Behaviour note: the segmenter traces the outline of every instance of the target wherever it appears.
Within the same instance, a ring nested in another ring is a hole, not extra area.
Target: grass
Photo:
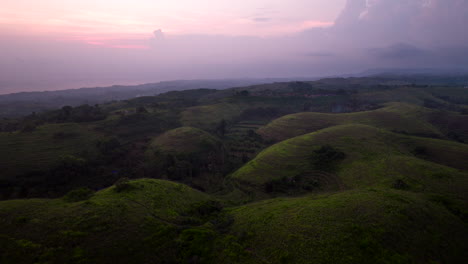
[[[344,88],[338,95],[309,98],[298,96],[279,96],[295,92],[288,83],[254,86],[250,96],[234,95],[240,88],[217,92],[210,90],[168,93],[159,97],[144,97],[105,106],[109,112],[146,106],[148,113],[111,115],[108,119],[93,123],[44,125],[31,132],[0,133],[2,179],[50,169],[64,155],[93,157],[98,140],[111,135],[128,148],[128,167],[140,166],[144,174],[129,174],[128,178],[146,175],[177,180],[206,191],[202,192],[182,184],[162,180],[144,179],[130,181],[123,177],[115,185],[96,192],[86,188],[79,188],[58,199],[32,199],[0,201],[0,263],[295,263],[465,263],[467,258],[468,187],[468,145],[429,137],[464,141],[466,137],[466,116],[453,112],[422,107],[426,100],[457,112],[464,99],[461,89],[450,90],[410,87],[375,87],[381,80],[354,79],[332,79],[311,83],[314,88],[329,89],[331,94]],[[304,110],[329,111],[335,104],[345,107],[354,100],[370,107],[372,103],[385,103],[384,107],[371,111],[342,114],[302,113],[284,116],[266,125],[275,116]],[[76,178],[88,183],[107,176],[98,172],[87,176],[76,174],[66,176],[66,169],[55,176],[65,181]],[[226,133],[219,138],[211,134],[224,118],[227,122]],[[268,139],[284,140],[261,151],[270,141],[264,141],[256,132]],[[334,161],[322,164],[324,157]],[[112,166],[103,165],[103,169],[113,170]],[[256,116],[256,111],[263,109],[264,113]],[[235,167],[239,169],[224,179]]]
[[[468,231],[464,222],[447,208],[447,200],[442,197],[433,197],[402,191],[378,188],[355,190],[332,194],[311,195],[295,198],[277,198],[229,208],[219,211],[218,202],[208,195],[181,184],[158,180],[143,179],[129,182],[126,188],[111,187],[98,192],[83,201],[75,202],[65,199],[45,200],[41,199],[0,201],[0,263],[187,263],[192,261],[202,263],[463,263],[466,250],[465,238]]]
[[[102,136],[94,131],[89,125],[72,123],[66,123],[64,124],[53,124],[40,126],[31,132],[0,133],[0,158],[2,161],[0,164],[1,175],[2,179],[11,178],[33,172],[47,169],[56,164],[64,155],[78,155],[83,154],[90,155],[97,150],[95,146],[97,140]]]
[[[165,153],[184,153],[186,154],[203,152],[209,149],[215,149],[221,144],[220,140],[208,133],[200,129],[195,128],[191,127],[181,127],[176,129],[170,130],[154,139],[152,141],[150,144],[151,148],[155,148]]]
[[[248,106],[244,104],[218,103],[219,104],[197,106],[188,108],[181,113],[181,123],[185,126],[189,126],[196,127],[204,129],[213,129],[223,120],[231,120],[240,115],[243,110],[247,109]]]
[[[464,261],[466,246],[463,242],[468,231],[465,224],[458,218],[440,206],[426,200],[423,196],[406,192],[377,189],[350,191],[336,194],[295,198],[282,198],[255,203],[233,209],[231,213],[234,217],[234,223],[231,232],[245,238],[243,244],[248,253],[241,263],[460,263]],[[445,251],[439,251],[443,247]]]
[[[447,104],[446,102],[432,95],[430,91],[424,88],[408,87],[403,86],[397,88],[381,90],[370,90],[366,92],[359,93],[357,96],[358,100],[374,103],[400,102],[419,105],[423,105],[425,100],[431,100],[443,104]]]
[[[260,129],[258,133],[269,139],[282,140],[312,132],[325,128],[337,125],[350,124],[362,124],[369,125],[385,129],[412,134],[442,137],[443,135],[439,130],[425,119],[432,110],[416,106],[403,103],[390,103],[383,108],[371,111],[339,114],[333,114],[306,112],[284,116],[275,120],[266,126]]]
[[[63,199],[47,200],[34,199],[30,200],[15,200],[0,202],[0,243],[5,251],[1,253],[0,262],[7,263],[126,263],[132,262],[141,263],[161,263],[165,257],[173,257],[171,249],[174,244],[171,239],[175,239],[178,235],[178,229],[187,223],[195,222],[187,214],[198,204],[208,201],[210,196],[183,185],[165,181],[144,179],[128,183],[130,188],[118,193],[114,186],[98,192],[86,201],[73,203]]]
[[[312,164],[312,152],[323,145],[330,145],[346,154],[346,158],[337,165],[336,170],[331,173],[329,177],[337,176],[341,186],[348,188],[360,188],[370,186],[391,186],[393,181],[401,178],[409,182],[412,188],[427,191],[429,189],[435,192],[455,192],[457,196],[463,196],[464,189],[467,185],[467,174],[459,170],[467,170],[465,159],[468,155],[468,147],[463,144],[440,140],[406,136],[363,125],[344,125],[332,127],[277,143],[263,151],[254,159],[232,174],[232,179],[238,183],[240,187],[260,195],[265,190],[265,186],[268,182],[278,180],[283,178],[292,179],[297,176],[314,174],[317,169]],[[422,147],[424,153],[415,154],[415,150]]]
[[[291,113],[295,113],[303,110],[304,104],[310,104],[311,108],[317,111],[329,111],[334,103],[345,100],[345,96],[329,96],[313,98],[297,97],[287,97],[279,96],[275,97],[261,96],[232,96],[218,101],[217,103],[196,106],[185,109],[181,114],[181,123],[185,126],[189,126],[201,128],[207,130],[213,130],[223,119],[231,123],[237,123],[240,119],[244,111],[249,109],[264,108],[275,108],[280,114]],[[272,119],[269,117],[264,117],[268,121]]]

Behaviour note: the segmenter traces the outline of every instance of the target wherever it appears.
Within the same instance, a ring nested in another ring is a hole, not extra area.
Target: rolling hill
[[[186,91],[173,91],[155,96],[146,96],[92,106],[65,107],[47,112],[0,120],[0,263],[162,263],[279,263],[403,263],[408,264],[465,263],[467,258],[468,214],[468,120],[465,88],[450,83],[445,86],[413,85],[408,78],[334,78],[304,82],[285,82],[224,89],[194,89]]]
[[[275,193],[276,189],[268,186],[277,186],[280,192],[296,192],[312,190],[322,191],[329,190],[352,189],[373,186],[391,187],[398,180],[404,181],[408,188],[421,191],[451,193],[460,198],[466,198],[464,192],[467,181],[467,173],[462,171],[468,169],[465,161],[468,154],[468,147],[464,144],[457,143],[441,140],[407,136],[364,125],[353,125],[335,126],[280,142],[268,148],[260,153],[251,161],[232,174],[232,179],[238,182],[239,187],[254,195],[264,197],[265,193]],[[323,146],[331,146],[339,151],[344,153],[344,157],[335,161],[331,160],[330,168],[324,168],[314,160],[314,156],[319,155],[315,152]]]
[[[319,130],[325,128],[337,125],[352,124],[361,124],[373,126],[401,133],[430,137],[437,137],[442,138],[446,136],[441,132],[442,124],[436,122],[435,116],[439,111],[405,103],[388,103],[384,107],[375,110],[360,112],[335,114],[325,113],[304,112],[285,116],[275,120],[257,132],[266,138],[280,141],[286,139]],[[455,120],[463,120],[464,116],[454,113],[449,113],[445,116],[453,116],[454,121],[443,119],[449,122],[458,122]],[[439,120],[444,118],[440,117]]]

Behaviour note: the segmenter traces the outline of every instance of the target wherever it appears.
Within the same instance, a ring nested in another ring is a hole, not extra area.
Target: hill
[[[48,168],[57,165],[63,157],[69,156],[80,155],[86,151],[91,157],[97,153],[96,142],[104,136],[92,130],[92,125],[86,124],[67,123],[65,124],[49,124],[35,128],[31,131],[5,133],[7,132],[0,133],[0,160],[1,158],[0,169],[2,172],[1,180],[5,180],[14,179],[15,177],[40,171]]]
[[[197,224],[197,219],[187,216],[192,210],[196,210],[210,199],[207,195],[183,185],[159,180],[139,180],[128,183],[124,182],[83,198],[77,193],[69,195],[62,199],[48,200],[37,199],[4,201],[0,203],[1,226],[0,245],[0,262],[5,263],[127,263],[133,262],[144,263],[160,263],[177,258],[174,247],[178,233],[178,229],[184,225]],[[77,201],[73,198],[82,198]]]
[[[171,91],[178,91],[205,88],[216,89],[223,89],[277,81],[281,80],[285,81],[289,79],[226,79],[224,80],[183,80],[167,81],[137,85],[116,85],[108,87],[101,87],[35,92],[23,92],[0,95],[0,117],[17,117],[29,114],[33,112],[40,112],[62,107],[67,105],[74,106],[85,104],[92,104],[90,105],[105,103],[117,100],[124,100],[144,96],[152,96]]]
[[[255,263],[465,263],[467,258],[468,216],[468,115],[465,88],[450,83],[444,86],[414,85],[407,79],[373,78],[329,78],[316,81],[275,83],[225,89],[195,89],[169,92],[155,96],[146,96],[96,105],[67,106],[47,112],[0,120],[0,200],[0,241],[0,263]]]
[[[403,191],[378,189],[355,190],[342,193],[267,200],[237,207],[223,209],[221,204],[207,195],[180,184],[165,181],[144,179],[130,182],[121,181],[114,186],[93,194],[82,190],[71,192],[61,199],[47,200],[14,200],[0,202],[0,260],[4,263],[142,263],[308,263],[313,262],[324,263],[462,263],[466,257],[466,246],[463,242],[468,231],[465,223],[433,198]]]
[[[211,191],[218,190],[222,187],[223,177],[222,173],[225,160],[225,152],[223,144],[219,139],[202,130],[191,127],[181,127],[176,129],[170,130],[152,140],[146,152],[147,163],[146,168],[148,174],[158,175],[162,178],[168,179],[185,183],[196,188],[206,191]]]
[[[467,231],[466,224],[438,204],[429,201],[423,196],[395,190],[367,189],[326,195],[295,198],[281,198],[264,201],[233,209],[234,223],[231,229],[234,234],[243,234],[243,246],[248,250],[238,263],[386,263],[462,263],[466,257],[466,237]]]
[[[271,122],[266,126],[259,129],[258,133],[266,138],[280,141],[286,139],[319,130],[325,128],[337,125],[350,124],[363,124],[381,128],[400,133],[429,137],[458,139],[464,141],[466,135],[468,131],[468,127],[465,123],[467,116],[456,113],[431,109],[405,103],[387,103],[384,107],[370,111],[337,114],[305,112],[284,116]],[[454,138],[454,134],[461,135]]]
[[[154,139],[151,143],[151,148],[155,148],[163,152],[178,154],[196,154],[200,153],[214,149],[219,148],[220,141],[206,132],[202,130],[196,128],[188,127],[182,127],[175,129],[171,130]]]
[[[392,187],[396,182],[401,181],[405,183],[405,187],[417,191],[448,193],[452,194],[461,199],[466,199],[464,192],[467,185],[467,173],[458,170],[467,170],[465,159],[468,155],[468,147],[464,144],[456,143],[440,140],[406,136],[363,125],[343,125],[332,127],[277,143],[258,154],[254,159],[232,174],[232,179],[238,182],[240,188],[255,196],[265,197],[265,193],[269,194],[286,193],[298,193],[306,191],[324,191],[373,186]],[[330,146],[329,149],[321,150],[324,146]]]

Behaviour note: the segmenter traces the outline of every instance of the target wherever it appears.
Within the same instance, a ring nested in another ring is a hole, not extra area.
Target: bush
[[[428,151],[426,147],[422,146],[418,146],[413,149],[412,153],[417,156],[424,156],[428,154]]]
[[[128,190],[131,188],[130,181],[128,178],[124,177],[125,178],[121,178],[113,185],[115,186],[115,190],[116,192],[120,192]]]
[[[392,186],[394,189],[398,189],[403,190],[408,188],[409,186],[401,179],[397,179],[392,185]]]
[[[21,132],[34,132],[32,131],[36,130],[36,124],[32,123],[28,123],[24,124],[23,128],[22,126]]]
[[[90,189],[85,187],[77,189],[76,189],[69,192],[64,196],[64,200],[68,202],[77,202],[87,200],[95,193]]]
[[[314,151],[311,158],[312,163],[316,169],[322,170],[325,171],[331,171],[335,169],[337,162],[341,161],[342,160],[346,157],[345,153],[340,151],[329,145],[325,145]]]

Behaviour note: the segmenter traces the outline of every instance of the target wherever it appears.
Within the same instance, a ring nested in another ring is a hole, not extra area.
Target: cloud
[[[141,34],[129,35],[125,29],[117,35],[113,29],[101,34],[85,34],[71,33],[52,40],[44,36],[30,37],[0,36],[0,79],[7,81],[13,79],[34,82],[54,76],[70,80],[78,76],[83,80],[110,80],[108,84],[122,82],[144,82],[167,79],[256,77],[282,77],[332,75],[362,71],[371,68],[425,68],[429,66],[452,68],[468,68],[468,35],[465,30],[468,23],[468,0],[348,0],[346,6],[335,21],[319,21],[307,18],[284,19],[268,10],[245,16],[226,17],[220,16],[215,23],[207,24],[189,20],[185,21],[200,34],[176,32],[162,23],[167,33],[160,29],[154,31],[154,26],[131,24],[137,28],[147,30]],[[12,63],[19,53],[26,63]],[[217,32],[229,32],[234,36],[216,35]]]
[[[153,32],[154,38],[155,40],[160,41],[158,40],[163,40],[165,37],[165,35],[161,29],[158,29]]]
[[[330,57],[335,56],[335,54],[331,52],[318,51],[316,52],[310,52],[302,54],[305,56],[314,57]]]
[[[353,42],[362,44],[379,45],[402,42],[413,43],[420,45],[449,45],[458,42],[467,43],[468,37],[465,28],[468,23],[468,1],[464,0],[348,0],[346,5],[342,12],[336,21],[334,29],[336,33],[345,36]]]
[[[267,17],[258,17],[251,19],[255,22],[259,22],[261,23],[263,22],[267,22],[271,21],[271,18]]]
[[[388,59],[398,59],[400,60],[413,59],[418,57],[427,56],[429,55],[429,52],[425,50],[409,44],[405,43],[398,43],[387,47],[381,48],[377,48],[371,49],[371,54],[377,58]]]

